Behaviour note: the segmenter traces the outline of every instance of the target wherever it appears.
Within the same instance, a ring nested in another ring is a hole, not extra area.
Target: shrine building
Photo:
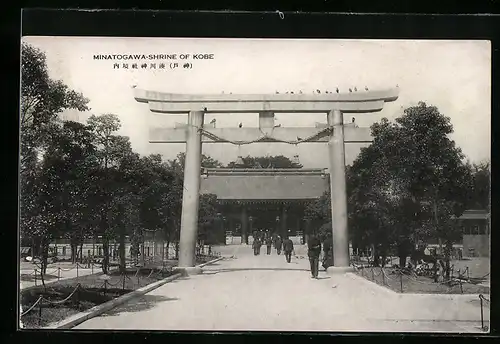
[[[202,174],[200,192],[202,194],[213,194],[217,196],[219,216],[213,229],[217,237],[211,239],[219,242],[223,240],[230,243],[247,243],[251,244],[253,231],[258,230],[269,231],[280,235],[295,238],[304,242],[309,231],[310,222],[304,218],[304,209],[307,204],[320,198],[329,188],[328,170],[324,169],[290,168],[282,169],[269,169],[255,168],[251,169],[235,168],[206,168]]]

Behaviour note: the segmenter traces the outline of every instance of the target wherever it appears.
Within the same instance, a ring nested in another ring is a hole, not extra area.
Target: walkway
[[[54,264],[50,264],[47,268],[47,273],[44,277],[44,281],[46,285],[61,280],[70,279],[79,276],[89,275],[101,271],[101,266],[95,266],[92,268],[83,268],[80,264],[77,272],[76,264],[66,263],[56,263]],[[26,263],[21,266],[20,275],[20,290],[43,284],[41,281],[39,266],[32,264],[27,265]],[[35,269],[37,270],[35,279]]]
[[[400,295],[353,276],[327,276],[325,272],[321,272],[318,281],[309,277],[307,258],[293,258],[292,263],[286,263],[284,257],[273,254],[268,257],[262,249],[262,255],[256,257],[252,255],[250,247],[241,246],[234,248],[226,247],[224,253],[232,253],[236,256],[205,267],[204,274],[176,280],[113,310],[108,314],[87,321],[74,329],[184,330],[231,331],[317,331],[428,332],[480,332],[480,309],[475,297],[434,295]],[[299,256],[305,253],[302,248],[296,248]],[[489,311],[485,309],[485,319],[489,319]]]

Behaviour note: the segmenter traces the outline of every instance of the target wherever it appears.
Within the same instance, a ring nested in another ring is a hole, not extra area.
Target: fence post
[[[126,277],[124,272],[123,274],[122,289],[123,291],[125,288],[125,279]]]
[[[400,271],[400,285],[401,293],[403,293],[403,273],[404,272]]]
[[[384,286],[385,284],[385,278],[383,268],[381,268],[382,280]]]
[[[76,266],[76,274],[77,274],[76,276],[78,279],[79,275],[79,265],[77,261]]]
[[[374,271],[372,266],[371,269],[372,281],[374,281]]]
[[[41,323],[42,317],[42,303],[40,300],[39,307],[38,321],[38,325],[42,324]]]
[[[104,283],[104,295],[106,295],[107,287],[107,280],[105,280]]]
[[[34,285],[37,286],[37,270],[35,267],[34,272]]]
[[[94,274],[94,256],[93,256],[89,259],[91,259],[91,274]]]
[[[483,310],[483,301],[482,294],[480,294],[479,297],[480,301],[481,313],[481,328],[484,329],[484,325]]]
[[[140,287],[140,276],[139,278],[140,273],[140,269],[139,267],[137,274],[138,287]]]
[[[58,282],[60,279],[60,273],[61,269],[62,268],[58,267]]]
[[[466,267],[467,277],[467,281],[471,280],[470,279],[469,272],[469,267]]]

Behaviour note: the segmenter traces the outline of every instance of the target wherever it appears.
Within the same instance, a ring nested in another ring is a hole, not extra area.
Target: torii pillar
[[[187,268],[195,266],[195,252],[198,230],[199,200],[201,161],[202,136],[199,129],[203,127],[204,115],[203,111],[191,111],[188,115],[188,124],[185,129],[186,131],[186,149],[184,173],[184,182],[182,204],[181,227],[179,247],[179,258],[178,267],[183,268]]]
[[[343,121],[343,113],[339,110],[333,110],[328,113],[327,119],[329,125],[333,127],[333,132],[328,143],[330,167],[330,179],[331,203],[334,266],[327,268],[329,272],[350,270],[349,245],[349,239],[347,219],[347,208],[345,162],[344,128]]]

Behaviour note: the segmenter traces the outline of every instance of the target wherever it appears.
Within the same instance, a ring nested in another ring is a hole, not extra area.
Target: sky
[[[23,41],[39,48],[46,53],[50,78],[63,80],[68,86],[90,99],[90,112],[78,115],[82,122],[91,114],[114,113],[121,119],[120,134],[130,137],[133,149],[141,154],[161,153],[165,159],[171,159],[186,148],[184,144],[148,144],[148,129],[150,125],[172,127],[177,123],[187,123],[187,115],[152,114],[146,104],[136,102],[133,97],[133,85],[140,89],[171,93],[206,94],[236,93],[245,94],[270,94],[289,91],[311,93],[316,89],[334,91],[336,87],[345,92],[356,85],[361,91],[366,86],[372,90],[399,87],[401,96],[395,102],[387,103],[380,113],[356,114],[356,122],[360,127],[369,126],[384,117],[392,120],[401,115],[404,109],[421,101],[438,107],[441,113],[451,118],[454,129],[452,138],[472,162],[479,162],[491,158],[491,46],[489,41],[357,40],[223,39],[73,37],[23,37]],[[258,143],[239,147],[228,144],[203,144],[203,152],[224,163],[236,160],[237,156],[285,155],[291,157],[297,154],[304,167],[328,168],[327,143],[306,143],[298,145]],[[217,118],[217,127],[236,127],[241,121],[244,127],[258,127],[258,114],[206,114],[205,123]],[[276,114],[276,123],[282,126],[314,126],[315,122],[326,123],[326,114]],[[177,61],[147,61],[141,60],[118,61],[94,59],[95,54],[177,54]],[[180,69],[114,69],[114,63],[130,63],[179,63]],[[363,144],[346,144],[346,164],[352,163]],[[213,54],[213,60],[193,60],[192,54]],[[193,64],[191,69],[181,68],[185,61]],[[188,60],[180,60],[180,54],[190,54]],[[352,119],[350,115],[345,118],[346,123]]]

